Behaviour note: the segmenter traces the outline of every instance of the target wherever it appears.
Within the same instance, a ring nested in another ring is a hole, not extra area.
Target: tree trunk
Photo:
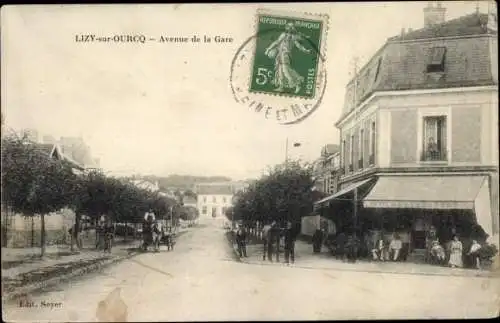
[[[80,214],[76,214],[75,217],[75,223],[74,230],[72,230],[72,239],[74,239],[78,249],[82,249],[82,245],[80,245],[80,232],[81,220],[81,216]],[[73,247],[73,242],[72,244],[72,249]]]
[[[127,241],[128,235],[128,222],[125,222],[125,228],[124,237],[124,241]]]
[[[41,256],[43,257],[45,254],[45,241],[46,237],[45,226],[45,218],[44,214],[41,214],[41,237],[40,241],[41,245]]]
[[[34,215],[32,215],[31,218],[31,246],[33,249],[35,245],[34,236]]]

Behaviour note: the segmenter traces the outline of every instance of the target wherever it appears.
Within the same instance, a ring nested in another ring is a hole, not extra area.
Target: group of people
[[[448,260],[447,265],[453,268],[459,268],[464,267],[464,256],[470,257],[472,264],[475,268],[480,269],[481,265],[479,253],[481,246],[477,240],[473,240],[470,249],[464,254],[464,248],[462,243],[457,235],[455,235],[449,244],[448,251],[449,256]],[[431,257],[439,262],[437,263],[443,264],[446,260],[446,251],[444,247],[440,244],[439,239],[436,238],[431,244],[430,250]]]
[[[473,240],[469,251],[464,254],[464,250],[463,245],[458,236],[454,235],[447,248],[442,245],[437,237],[433,237],[430,241],[428,248],[429,261],[434,264],[447,265],[453,268],[459,268],[464,266],[463,261],[464,255],[469,256],[476,268],[480,268],[480,264],[479,251],[481,247],[477,240]],[[372,251],[373,260],[387,261],[388,260],[397,261],[401,260],[401,251],[403,247],[402,241],[399,235],[395,233],[389,243],[387,244],[382,235],[379,236]]]
[[[292,265],[295,261],[295,244],[297,233],[291,222],[287,222],[285,228],[280,228],[275,221],[271,223],[264,225],[262,229],[263,253],[263,260],[273,261],[273,255],[276,254],[276,261],[279,261],[279,246],[282,239],[284,240],[284,250],[285,262]],[[248,234],[244,226],[240,225],[235,234],[238,251],[240,257],[248,257],[246,247],[248,240]]]
[[[387,261],[385,260],[400,261],[401,259],[401,251],[403,247],[403,243],[399,234],[395,233],[387,246],[386,241],[381,233],[375,243],[375,247],[371,250],[374,261],[375,260]]]

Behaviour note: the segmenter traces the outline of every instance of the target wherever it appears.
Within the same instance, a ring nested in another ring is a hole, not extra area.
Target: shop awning
[[[402,208],[425,209],[474,209],[475,200],[486,178],[485,176],[381,176],[371,191],[363,200],[363,206],[366,208]]]
[[[348,193],[354,191],[354,189],[358,188],[363,185],[367,183],[372,179],[370,178],[365,180],[357,182],[339,191],[334,194],[315,202],[315,207],[320,207]]]

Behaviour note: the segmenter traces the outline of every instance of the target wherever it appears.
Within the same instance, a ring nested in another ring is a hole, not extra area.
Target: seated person
[[[385,259],[384,255],[385,256],[384,252],[385,248],[385,242],[382,236],[381,236],[376,240],[374,248],[373,247],[372,252],[373,260],[379,260],[384,261]]]
[[[402,241],[397,233],[396,233],[390,243],[389,248],[392,255],[393,261],[399,261],[400,259],[400,254],[402,247]]]
[[[441,245],[438,239],[435,239],[431,244],[431,255],[435,261],[436,260],[442,263],[445,259],[446,257],[444,248]]]

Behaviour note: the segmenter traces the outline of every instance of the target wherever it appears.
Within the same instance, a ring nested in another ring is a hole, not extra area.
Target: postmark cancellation
[[[231,85],[236,101],[246,105],[258,112],[263,111],[266,119],[275,119],[278,123],[285,124],[296,123],[308,116],[320,104],[326,85],[326,40],[328,28],[328,15],[320,14],[282,12],[278,11],[261,9],[256,12],[255,34],[242,44],[233,60],[231,68]]]

